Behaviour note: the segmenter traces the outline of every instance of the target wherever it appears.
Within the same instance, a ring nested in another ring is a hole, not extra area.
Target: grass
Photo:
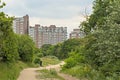
[[[29,63],[24,63],[20,61],[19,61],[15,63],[8,63],[0,62],[0,80],[17,80],[18,77],[20,73],[20,71],[24,69],[24,68],[31,67],[38,67],[38,65],[36,65]],[[57,58],[52,56],[50,56],[42,58],[43,64],[43,66],[51,65],[56,64],[60,62]]]
[[[95,70],[91,68],[89,67],[91,66],[76,65],[78,66],[75,66],[69,69],[65,69],[63,68],[61,72],[63,72],[63,73],[71,75],[80,79],[81,80],[120,80],[120,77],[118,75],[114,74],[111,76],[107,76],[109,77],[104,76],[104,74],[103,74],[99,71]]]
[[[49,80],[65,80],[61,77],[60,77],[54,69],[46,70],[48,69],[44,69],[42,70],[36,71],[39,72],[39,75],[36,77],[41,80],[41,79],[46,80],[46,79]]]
[[[41,59],[43,63],[42,64],[43,66],[54,65],[60,63],[60,61],[57,57],[51,56],[47,56],[42,58]]]
[[[76,65],[78,66],[75,66],[69,69],[62,69],[61,73],[62,71],[63,73],[71,75],[80,79],[81,80],[88,80],[86,78],[90,70],[89,67],[87,67],[80,65]]]
[[[15,63],[6,63],[0,62],[0,80],[17,80],[18,77],[21,70],[23,70],[23,69],[28,67],[29,66],[33,66],[29,63],[27,63],[27,64],[20,61],[19,61]]]

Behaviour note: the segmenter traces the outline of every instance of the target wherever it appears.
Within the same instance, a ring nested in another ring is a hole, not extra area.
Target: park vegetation
[[[14,33],[12,27],[12,25],[14,17],[10,17],[6,14],[4,12],[0,12],[0,80],[16,80],[21,70],[26,67],[31,66],[32,66],[32,62],[35,60],[34,53],[37,53],[38,51],[38,49],[36,48],[34,43],[32,39],[27,35],[19,35]],[[4,7],[5,5],[5,3],[2,3],[1,0],[0,1],[0,9]]]
[[[60,59],[65,59],[66,64],[63,66],[62,71],[66,73],[70,74],[84,80],[84,79],[91,80],[120,80],[120,67],[119,69],[120,63],[120,13],[120,0],[95,0],[93,3],[93,13],[89,16],[87,17],[86,21],[82,22],[80,26],[81,26],[81,30],[83,30],[86,34],[87,35],[83,38],[79,39],[70,39],[64,42],[53,46],[45,44],[47,45],[42,46],[41,50],[41,54],[42,52],[44,56],[49,55],[54,55]]]
[[[40,79],[43,80],[65,80],[60,76],[59,76],[55,69],[49,69],[51,70],[44,69],[42,70],[36,71],[39,72],[39,75],[36,77],[40,80]]]
[[[82,30],[86,33],[86,37],[82,39],[80,39],[81,41],[81,45],[80,43],[79,48],[76,48],[76,50],[69,53],[69,58],[65,59],[66,63],[63,68],[63,71],[77,77],[90,80],[120,80],[120,67],[119,69],[120,63],[120,13],[120,0],[95,0],[94,3],[93,8],[93,12],[81,25],[82,28],[80,29]]]
[[[81,79],[94,80],[120,80],[120,67],[119,69],[120,63],[120,0],[94,0],[93,5],[93,13],[86,18],[86,21],[82,22],[80,26],[81,26],[81,31],[82,29],[85,33],[87,35],[83,38],[77,39],[69,39],[62,43],[55,45],[46,44],[41,47],[40,49],[36,48],[34,42],[26,35],[18,35],[13,32],[12,27],[11,28],[12,24],[13,17],[10,17],[5,14],[6,13],[0,12],[0,63],[7,65],[10,63],[14,63],[18,61],[27,62],[32,62],[39,63],[39,59],[42,57],[51,56],[55,56],[59,58],[61,60],[65,60],[66,64],[62,67],[62,72],[67,73],[73,76],[75,76]],[[1,9],[5,4],[3,3],[0,7]]]

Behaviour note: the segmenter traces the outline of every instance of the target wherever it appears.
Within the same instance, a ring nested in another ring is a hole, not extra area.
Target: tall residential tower
[[[54,25],[50,25],[49,27],[45,26],[35,25],[34,27],[30,27],[29,31],[29,35],[32,37],[36,44],[36,46],[40,48],[42,45],[46,44],[50,44],[54,45],[58,43],[64,42],[67,38],[67,27],[57,27]]]
[[[29,16],[27,14],[26,16],[20,17],[15,18],[13,21],[13,31],[18,34],[28,34],[29,22]]]
[[[70,36],[69,34],[70,39],[77,38],[83,38],[85,35],[85,33],[79,29],[73,29],[73,30],[70,34]]]

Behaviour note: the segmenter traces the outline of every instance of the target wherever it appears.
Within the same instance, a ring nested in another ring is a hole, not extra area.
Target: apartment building
[[[73,30],[70,34],[70,36],[69,34],[70,39],[77,38],[83,38],[85,35],[85,33],[79,29],[73,29]]]
[[[32,37],[35,42],[37,47],[39,48],[43,45],[46,44],[50,44],[54,45],[58,43],[64,42],[67,38],[67,27],[57,27],[54,25],[50,25],[49,27],[45,26],[41,26],[37,24],[38,25],[33,26],[35,27],[30,27],[29,32],[30,37],[31,35],[31,39]]]
[[[28,34],[29,22],[29,17],[30,16],[26,15],[22,17],[16,17],[13,21],[13,31],[18,34]]]

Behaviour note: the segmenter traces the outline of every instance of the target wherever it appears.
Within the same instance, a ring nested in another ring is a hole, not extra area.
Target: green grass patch
[[[20,71],[24,69],[25,68],[26,68],[30,66],[32,66],[30,67],[34,66],[29,63],[27,63],[27,64],[20,61],[19,61],[15,63],[8,63],[0,62],[0,80],[17,80],[18,77],[20,73]]]
[[[49,69],[51,70],[44,69],[42,70],[36,71],[39,72],[39,75],[36,77],[41,80],[41,79],[45,79],[46,80],[46,79],[53,80],[65,80],[63,78],[58,75],[55,69]]]
[[[84,79],[87,78],[87,74],[88,75],[90,71],[90,67],[81,65],[82,66],[78,65],[76,66],[75,66],[69,69],[65,69],[63,68],[61,72],[63,72],[63,73],[71,75],[78,78],[82,80],[86,80]]]
[[[43,67],[44,66],[53,65],[60,63],[60,61],[57,57],[53,56],[48,56],[41,58]]]
[[[93,69],[88,65],[84,65],[80,64],[82,65],[78,65],[68,69],[64,68],[60,71],[63,72],[63,73],[71,75],[80,79],[81,80],[120,80],[120,77],[118,75],[114,74],[111,76],[107,76],[109,77],[104,76],[101,72]]]

